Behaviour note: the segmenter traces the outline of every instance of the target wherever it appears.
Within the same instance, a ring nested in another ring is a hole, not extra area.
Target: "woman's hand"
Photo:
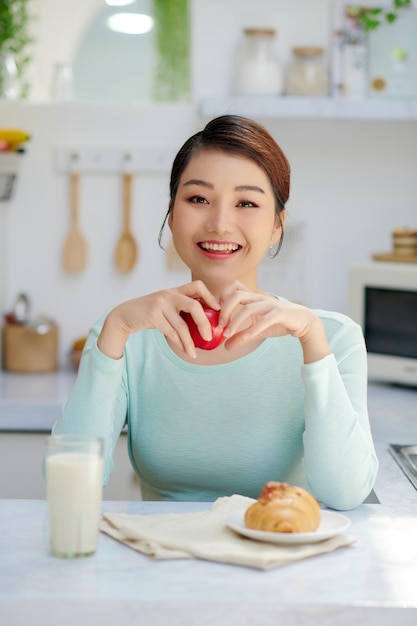
[[[208,340],[212,338],[211,326],[198,299],[202,300],[213,309],[220,310],[220,304],[201,281],[194,281],[180,287],[163,290],[127,301],[117,306],[110,312],[105,321],[98,339],[98,347],[102,353],[114,359],[121,358],[125,344],[130,334],[144,329],[158,329],[164,334],[166,338],[192,358],[196,358],[196,350],[187,325],[180,315],[181,310],[190,313],[197,325],[200,333],[204,339]]]
[[[322,322],[314,312],[304,306],[280,300],[268,294],[251,292],[242,283],[236,282],[226,288],[222,293],[220,299],[221,304],[220,325],[227,326],[225,333],[226,338],[225,347],[231,350],[250,341],[279,336],[291,335],[299,339],[303,350],[304,358],[304,363],[311,363],[319,360],[330,354],[330,350]]]

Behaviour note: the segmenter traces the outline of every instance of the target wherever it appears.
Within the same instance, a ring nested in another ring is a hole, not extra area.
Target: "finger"
[[[212,329],[211,324],[205,313],[202,305],[200,301],[195,299],[188,299],[184,306],[186,308],[182,308],[182,311],[189,314],[196,325],[200,334],[205,341],[210,341],[212,338]]]
[[[216,310],[220,310],[220,304],[216,297],[212,294],[203,282],[203,281],[198,280],[183,286],[183,293],[189,297],[195,299],[199,299],[203,300],[205,304],[212,308]]]
[[[181,350],[188,354],[191,358],[195,359],[197,355],[196,350],[187,325],[183,319],[180,316],[177,311],[166,312],[164,317],[165,323],[161,329],[165,336]]]
[[[251,302],[260,296],[250,291],[242,284],[237,281],[223,291],[220,296],[221,308],[219,320],[219,326],[224,327],[228,326],[230,320],[238,309],[240,305]]]
[[[266,300],[264,295],[246,291],[247,292],[240,291],[234,293],[222,306],[221,312],[222,324],[218,325],[228,326],[228,335],[232,335],[244,327],[252,324],[257,316],[270,309],[271,304],[269,300]]]

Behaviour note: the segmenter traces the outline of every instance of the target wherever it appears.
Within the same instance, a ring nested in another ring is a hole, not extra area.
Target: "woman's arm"
[[[304,456],[304,465],[311,490],[320,501],[335,509],[349,509],[358,506],[369,494],[374,484],[378,468],[378,463],[371,435],[367,407],[367,361],[365,344],[360,327],[347,318],[330,340],[332,354],[318,362],[301,366],[305,392],[304,404],[305,410]]]
[[[52,434],[84,434],[102,438],[105,443],[104,451],[105,461],[104,484],[107,484],[113,469],[113,456],[120,433],[126,423],[127,405],[127,393],[123,378],[124,368],[124,357],[118,360],[108,358],[97,349],[97,338],[101,328],[100,322],[91,329],[81,360],[77,378],[73,389],[63,408],[62,417],[53,425]]]
[[[63,409],[62,418],[53,426],[53,434],[80,433],[103,438],[105,442],[105,484],[107,484],[113,469],[114,452],[120,433],[126,422],[129,401],[124,352],[126,343],[131,334],[146,329],[158,329],[177,346],[191,356],[195,356],[195,348],[190,335],[188,327],[180,315],[181,310],[191,312],[203,336],[211,340],[211,327],[201,305],[196,298],[201,298],[214,307],[219,307],[217,301],[201,281],[194,281],[181,287],[161,291],[124,302],[117,306],[104,318],[92,328],[83,352],[76,383]]]
[[[373,486],[378,468],[378,464],[371,435],[367,410],[367,360],[365,344],[360,327],[344,315],[319,313],[300,305],[278,299],[262,293],[252,293],[239,283],[235,283],[222,293],[222,306],[221,315],[228,324],[226,346],[231,350],[251,339],[272,336],[291,335],[299,340],[303,353],[303,364],[301,370],[304,386],[305,433],[303,438],[304,446],[304,467],[311,490],[318,499],[328,506],[339,509],[348,509],[357,506],[367,497]]]

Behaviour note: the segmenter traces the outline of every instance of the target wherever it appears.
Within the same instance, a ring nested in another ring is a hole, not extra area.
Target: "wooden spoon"
[[[87,243],[79,227],[78,222],[79,188],[79,173],[73,170],[70,174],[70,230],[64,242],[62,254],[62,263],[65,270],[71,273],[79,273],[85,269],[87,261]]]
[[[138,254],[138,247],[131,231],[130,223],[131,207],[132,185],[132,173],[128,172],[123,172],[123,229],[115,249],[115,263],[120,272],[126,273],[130,272],[133,268],[136,262]]]

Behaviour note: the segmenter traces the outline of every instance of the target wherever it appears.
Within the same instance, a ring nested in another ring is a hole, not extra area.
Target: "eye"
[[[255,203],[251,201],[247,200],[243,200],[239,202],[237,206],[245,208],[256,208],[258,205]]]
[[[188,201],[195,204],[206,204],[207,202],[207,201],[204,197],[196,195],[188,198]]]

